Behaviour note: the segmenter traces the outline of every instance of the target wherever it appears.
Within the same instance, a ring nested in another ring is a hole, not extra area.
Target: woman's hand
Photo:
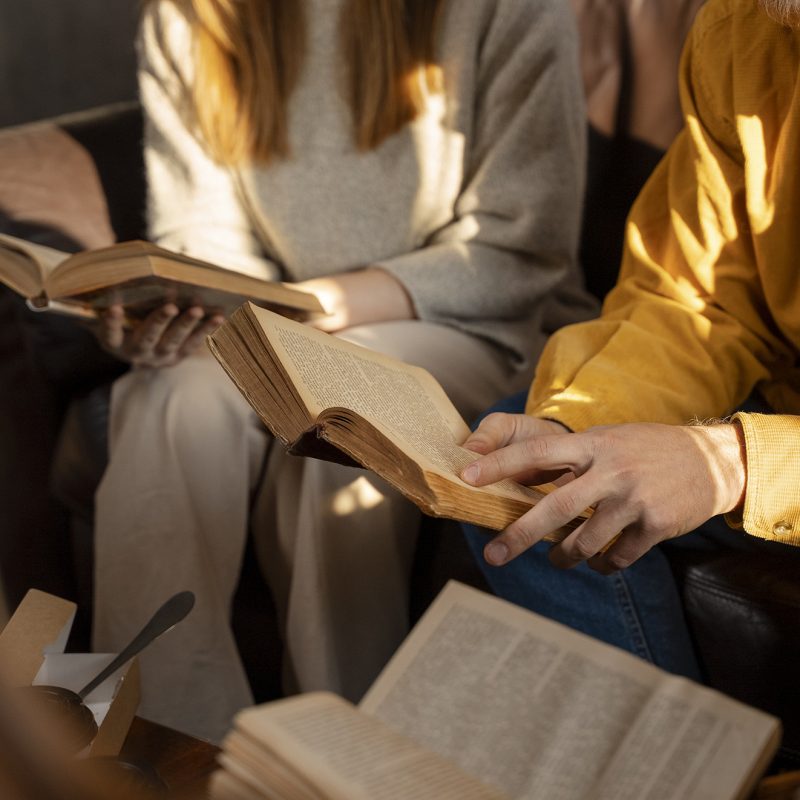
[[[629,424],[594,428],[579,434],[556,432],[552,423],[520,415],[495,414],[488,417],[464,445],[486,454],[465,468],[462,477],[467,482],[480,487],[510,476],[532,484],[568,471],[576,478],[558,487],[486,546],[485,557],[490,564],[503,565],[577,516],[587,507],[595,506],[595,514],[549,552],[556,566],[571,567],[585,560],[597,571],[607,574],[629,566],[659,542],[690,532],[713,516],[735,510],[743,500],[746,483],[745,453],[739,425],[677,426],[654,424]]]
[[[137,366],[150,367],[172,366],[188,355],[198,350],[205,343],[205,337],[222,324],[224,318],[218,314],[204,320],[204,310],[200,307],[189,308],[181,314],[175,304],[167,304],[150,313],[145,319],[135,324],[133,328],[126,329],[124,310],[121,305],[112,305],[100,318],[100,325],[97,335],[103,348],[120,359]]]
[[[377,322],[411,319],[416,317],[412,301],[402,284],[390,273],[382,269],[371,267],[335,275],[295,283],[294,287],[317,296],[328,315],[312,320],[309,324],[321,330],[331,333],[359,325]]]

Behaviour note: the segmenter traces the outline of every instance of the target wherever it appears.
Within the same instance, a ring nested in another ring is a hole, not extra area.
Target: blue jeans
[[[785,546],[761,541],[729,528],[721,518],[714,518],[696,531],[655,547],[626,570],[607,576],[596,573],[584,563],[570,570],[561,570],[552,566],[547,557],[548,543],[539,543],[507,565],[494,568],[485,562],[481,553],[492,532],[464,525],[466,539],[493,592],[500,597],[630,652],[670,672],[701,681],[701,671],[690,638],[679,594],[668,560],[668,554],[672,548],[753,550]],[[525,394],[519,394],[501,402],[491,410],[518,414],[524,410]]]

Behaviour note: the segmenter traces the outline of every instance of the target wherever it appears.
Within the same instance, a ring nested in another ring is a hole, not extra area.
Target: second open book
[[[459,800],[740,800],[747,797],[779,745],[780,721],[683,678],[672,676],[629,654],[463,585],[451,583],[433,604],[357,708],[332,695],[318,692],[243,711],[225,742],[220,769],[212,781],[214,800]]]
[[[543,498],[549,487],[529,488],[508,480],[478,490],[459,479],[460,471],[478,456],[461,446],[471,431],[436,380],[426,371],[344,341],[247,303],[210,337],[210,348],[268,428],[296,454],[365,466],[384,478],[429,515],[451,517],[501,531]],[[552,537],[561,538],[578,520]]]
[[[51,310],[90,320],[111,304],[122,304],[130,318],[141,318],[165,303],[174,303],[182,310],[194,305],[203,307],[207,314],[227,314],[248,298],[299,318],[323,314],[323,309],[315,296],[280,282],[268,281],[206,262],[142,241],[130,241],[72,255],[55,249],[0,233],[0,281],[25,298],[34,310]]]

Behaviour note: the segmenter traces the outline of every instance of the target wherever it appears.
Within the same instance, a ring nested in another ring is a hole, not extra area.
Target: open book
[[[279,282],[270,282],[229,270],[141,241],[131,241],[73,255],[0,233],[0,281],[27,299],[33,309],[49,309],[91,319],[96,312],[116,303],[123,304],[129,317],[140,318],[165,303],[175,303],[181,310],[197,304],[209,314],[228,314],[248,298],[299,318],[324,312],[316,297]]]
[[[436,380],[425,370],[341,340],[246,303],[209,339],[211,350],[267,426],[295,454],[360,465],[376,472],[431,516],[450,517],[501,531],[542,499],[549,487],[529,488],[511,481],[502,481],[488,487],[475,488],[460,480],[459,472],[477,456],[461,446],[471,431]],[[562,539],[566,529],[553,535]],[[582,519],[577,519],[568,528],[573,529]]]
[[[500,798],[563,800],[744,800],[776,751],[780,736],[780,721],[709,689],[668,674],[623,651],[463,585],[450,583],[417,625],[357,708],[325,692],[305,695],[240,712],[224,745],[220,770],[212,780],[213,800],[311,800],[462,800]]]

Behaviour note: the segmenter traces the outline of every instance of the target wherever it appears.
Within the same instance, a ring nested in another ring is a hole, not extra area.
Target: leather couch
[[[41,240],[90,247],[120,238],[141,237],[144,190],[140,143],[142,117],[134,104],[0,132],[0,228]],[[800,691],[795,685],[800,670],[800,551],[777,554],[768,550],[744,555],[694,554],[690,560],[673,560],[673,567],[682,589],[688,620],[709,685],[782,718],[786,730],[779,765],[800,765]],[[41,452],[27,476],[27,490],[42,502],[53,502],[42,494],[54,458],[60,478],[55,490],[71,512],[74,567],[61,583],[88,604],[91,592],[91,507],[89,502],[104,465],[108,381],[124,367],[100,359],[94,372],[63,392],[46,421],[47,434],[34,444]],[[258,699],[278,696],[280,667],[273,658],[279,647],[265,647],[265,642],[278,636],[270,598],[251,551],[246,558],[234,611],[234,627]],[[425,519],[412,578],[412,620],[418,617],[448,579],[455,578],[484,589],[485,585],[454,523]],[[0,565],[12,607],[25,583],[53,588],[47,574],[58,548],[53,549],[54,533],[64,521],[58,514],[38,518],[39,529],[25,528],[22,521],[0,528]],[[0,415],[4,437],[14,426],[13,415],[24,412],[32,396],[16,378],[37,358],[35,346],[13,349],[27,314],[0,316],[0,380],[3,402]],[[23,504],[21,482],[0,480],[0,510]],[[0,450],[0,478],[12,476],[17,466],[5,440]],[[41,184],[35,192],[20,187],[34,178]],[[36,537],[46,540],[40,548],[29,545]],[[611,223],[620,232],[624,214]],[[65,418],[66,435],[55,435]],[[26,550],[23,567],[20,571],[20,550]],[[8,299],[0,294],[0,309]]]

